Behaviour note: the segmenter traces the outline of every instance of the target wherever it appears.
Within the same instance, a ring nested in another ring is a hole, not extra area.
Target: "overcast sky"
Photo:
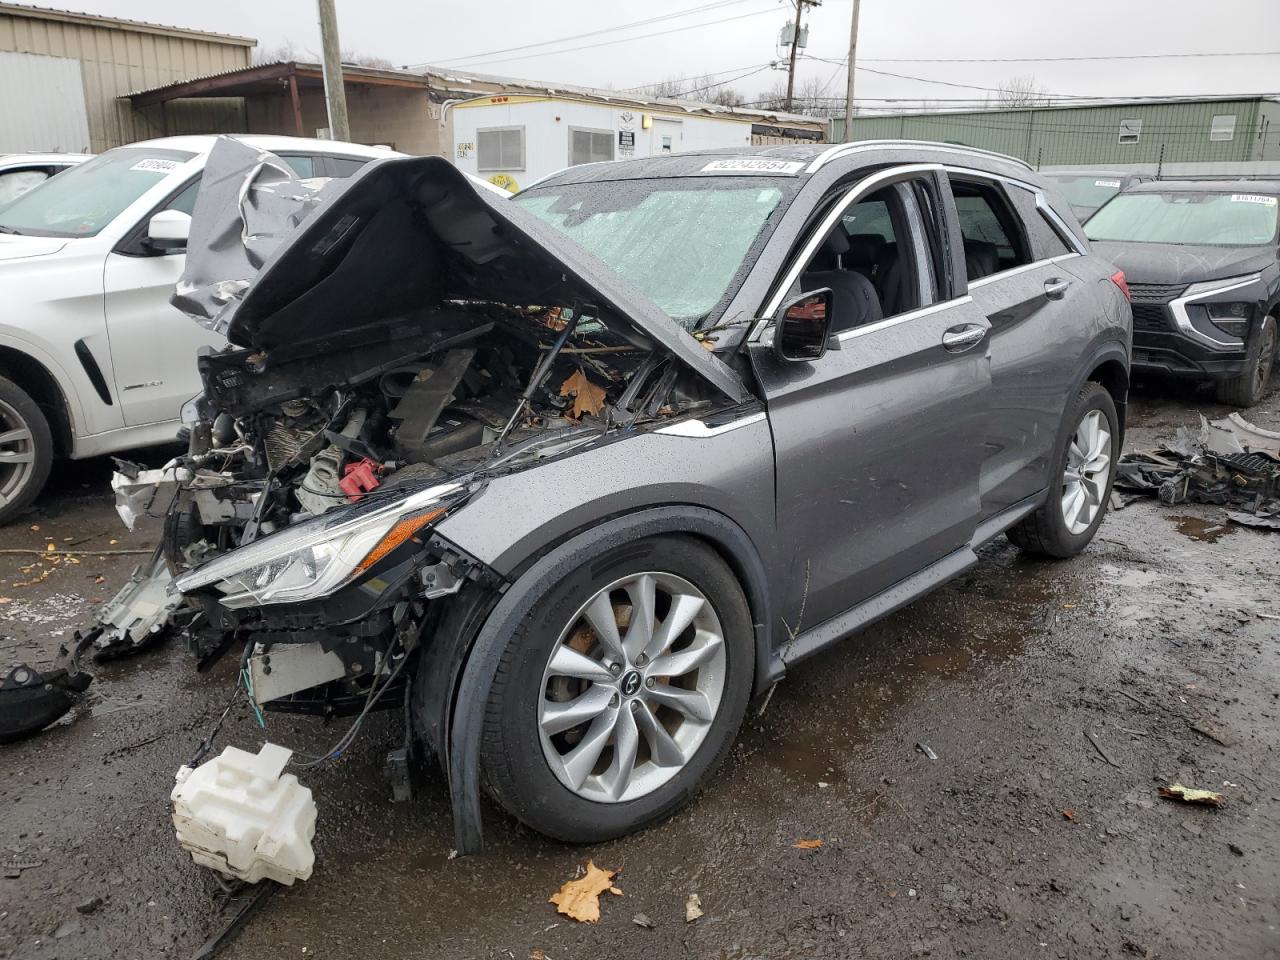
[[[872,69],[979,87],[997,87],[1013,76],[1032,77],[1041,89],[1056,95],[1129,96],[1280,92],[1280,56],[1054,62],[1050,58],[1179,53],[1244,53],[1280,49],[1273,0],[1073,0],[1069,3],[1020,0],[862,0],[858,63]],[[342,48],[386,58],[398,65],[432,63],[521,78],[624,88],[677,76],[715,74],[718,81],[761,67],[778,56],[777,37],[792,8],[788,0],[653,0],[641,4],[603,0],[593,3],[547,0],[526,3],[431,3],[414,0],[337,0]],[[256,37],[265,49],[291,42],[303,55],[320,47],[314,0],[220,0],[216,3],[174,3],[170,0],[63,0],[69,9]],[[846,56],[852,0],[826,0],[805,14],[812,26],[808,55],[837,61]],[[881,76],[859,70],[856,98],[928,98],[944,101],[986,96],[981,90]],[[844,66],[815,59],[804,61],[800,76],[829,81],[828,94],[843,96]],[[783,76],[765,69],[732,85],[753,96]],[[509,48],[599,31],[653,17],[653,23],[514,52]],[[907,62],[890,58],[1030,58],[1032,62]],[[715,8],[672,19],[662,17],[709,5]]]

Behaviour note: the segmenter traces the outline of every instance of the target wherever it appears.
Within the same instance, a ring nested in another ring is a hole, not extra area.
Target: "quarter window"
[[[1119,124],[1118,143],[1123,144],[1135,144],[1139,143],[1142,126],[1142,119],[1122,119]]]
[[[1212,119],[1209,137],[1209,141],[1232,141],[1234,137],[1234,130],[1237,116],[1233,115],[1215,115]]]
[[[569,166],[575,165],[614,160],[613,145],[614,136],[612,131],[575,128],[569,128],[570,143]]]
[[[477,169],[481,172],[489,172],[525,170],[525,127],[509,127],[507,128],[495,128],[477,131]]]
[[[964,257],[967,275],[970,282],[1031,262],[1030,248],[1023,226],[997,186],[993,183],[953,179],[951,184],[964,246]]]
[[[1015,185],[1007,185],[1008,195],[1012,201],[1021,224],[1025,229],[1030,242],[1032,259],[1039,261],[1076,252],[1064,239],[1058,229],[1038,205],[1035,192]]]

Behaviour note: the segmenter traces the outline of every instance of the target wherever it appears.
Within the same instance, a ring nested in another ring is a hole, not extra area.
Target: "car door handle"
[[[1066,292],[1070,285],[1070,281],[1064,278],[1054,277],[1045,281],[1044,285],[1044,289],[1046,297],[1051,300],[1061,300],[1065,296]]]
[[[987,328],[979,324],[970,324],[957,325],[945,331],[942,338],[942,344],[947,351],[957,353],[970,349],[980,343],[986,336]]]

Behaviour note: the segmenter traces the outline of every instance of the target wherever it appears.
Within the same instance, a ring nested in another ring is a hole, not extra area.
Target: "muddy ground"
[[[273,896],[224,955],[228,957],[509,958],[784,958],[852,957],[1277,958],[1280,943],[1280,535],[1223,524],[1216,509],[1136,503],[1109,517],[1085,555],[1063,563],[1029,562],[1001,539],[971,574],[794,671],[760,716],[751,718],[729,763],[673,821],[621,841],[583,849],[547,842],[488,810],[489,850],[480,858],[448,860],[452,836],[442,787],[434,779],[408,804],[391,804],[380,763],[400,735],[397,718],[385,714],[336,766],[304,774],[319,804],[314,877]],[[22,744],[0,748],[0,857],[36,865],[0,879],[0,957],[77,958],[189,957],[222,923],[211,875],[195,867],[174,842],[167,801],[174,773],[221,710],[234,679],[231,665],[199,677],[185,651],[175,644],[102,669],[74,719]],[[0,554],[0,663],[45,659],[121,583],[139,557],[105,553],[150,546],[154,527],[127,536],[116,521],[105,489],[109,460],[62,466],[38,509],[0,534],[8,549],[77,542],[79,564]],[[1148,446],[1204,413],[1226,412],[1188,392],[1157,384],[1137,393],[1131,408],[1129,445]],[[558,916],[546,900],[588,858],[618,874],[622,897],[605,896],[599,925],[577,925]],[[271,717],[271,739],[310,750],[333,742],[345,726]],[[1225,810],[1185,806],[1157,798],[1157,786],[1176,781],[1225,793]],[[255,748],[264,736],[242,704],[227,722],[221,742]],[[1250,414],[1261,425],[1280,428],[1280,394]],[[685,901],[697,893],[706,915],[686,924]],[[800,839],[822,839],[819,849],[794,849]],[[642,912],[657,926],[646,930],[632,921]]]

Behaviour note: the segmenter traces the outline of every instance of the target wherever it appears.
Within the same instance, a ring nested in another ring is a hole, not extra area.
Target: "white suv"
[[[202,390],[195,360],[198,346],[225,343],[171,306],[168,299],[184,268],[186,231],[206,160],[216,136],[187,136],[152,140],[117,148],[70,169],[0,207],[0,524],[9,521],[32,502],[46,481],[55,455],[77,459],[174,440],[183,403]],[[283,137],[246,136],[236,138],[281,157],[302,177],[347,177],[372,159],[397,155],[393,150],[336,142]]]

